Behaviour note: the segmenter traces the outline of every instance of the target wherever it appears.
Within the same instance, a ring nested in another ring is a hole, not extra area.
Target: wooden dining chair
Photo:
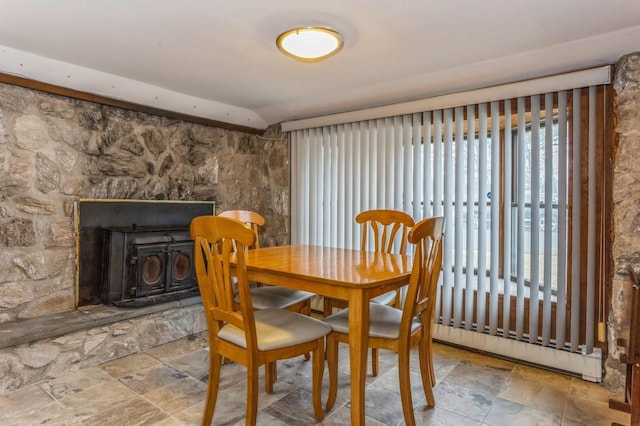
[[[404,305],[401,310],[392,306],[370,303],[369,347],[394,351],[398,354],[398,365],[400,392],[405,423],[410,426],[415,425],[411,392],[409,361],[411,348],[418,345],[420,367],[423,389],[429,406],[435,406],[435,401],[432,388],[435,384],[435,379],[432,354],[432,335],[433,319],[438,278],[441,272],[444,217],[434,217],[420,220],[408,233],[408,242],[416,245],[412,269]],[[329,373],[329,393],[326,408],[331,409],[335,403],[337,394],[338,352],[338,342],[348,343],[349,338],[348,308],[323,319],[335,331],[327,337],[327,357]]]
[[[195,242],[195,270],[207,320],[210,352],[209,379],[202,424],[211,424],[215,410],[220,378],[222,356],[247,367],[246,425],[256,425],[257,416],[259,366],[275,365],[277,360],[290,358],[311,352],[312,364],[312,398],[315,417],[321,422],[324,416],[321,401],[321,390],[324,365],[324,354],[325,336],[331,332],[331,327],[320,320],[284,309],[272,309],[254,310],[247,275],[245,259],[245,248],[254,244],[255,233],[242,222],[229,218],[213,216],[201,216],[193,219],[190,227],[191,235]],[[236,308],[233,280],[237,282],[240,310]],[[271,368],[265,368],[265,381],[270,383]]]
[[[370,241],[372,241],[373,251],[391,253],[406,254],[408,232],[414,224],[414,219],[404,211],[385,209],[374,209],[361,212],[355,218],[356,223],[361,224],[361,249],[365,251],[370,250]],[[370,300],[375,303],[400,307],[402,289],[387,292]],[[325,317],[333,313],[333,308],[344,309],[349,303],[345,300],[325,297],[323,304],[323,313]],[[377,376],[379,372],[378,351],[374,348],[372,352],[372,375]]]
[[[281,308],[302,313],[307,315],[311,315],[311,301],[315,295],[314,293],[275,286],[259,285],[251,288],[252,301],[254,309]],[[265,222],[264,217],[257,212],[246,210],[228,210],[218,214],[219,217],[233,218],[242,222],[253,231],[256,237],[255,242],[247,249],[259,248],[259,227],[263,226]]]
[[[275,286],[257,284],[250,287],[253,308],[258,310],[265,309],[286,309],[294,312],[298,312],[310,316],[311,314],[311,301],[315,295],[314,293]],[[233,218],[242,222],[255,233],[255,238],[254,243],[246,248],[251,249],[260,248],[259,237],[259,228],[263,226],[265,222],[264,217],[256,212],[248,210],[227,210],[218,214],[219,217]],[[264,382],[267,393],[271,393],[273,388],[273,383],[277,378],[277,369],[275,365],[264,368],[271,368],[272,372],[271,381]],[[237,307],[239,307],[239,295],[236,291],[235,299]],[[309,354],[307,353],[304,358],[309,359]]]
[[[380,209],[374,209],[361,212],[356,216],[355,220],[361,227],[361,249],[366,251],[371,249],[369,242],[372,240],[373,251],[390,253],[405,254],[407,245],[407,235],[409,231],[414,224],[414,219],[406,213],[398,210]],[[342,309],[347,307],[347,301],[339,299],[324,297],[323,314],[327,316],[333,313],[333,308],[337,308]],[[394,304],[399,307],[400,301],[400,291],[394,291],[383,294],[371,300],[374,302],[384,304]]]

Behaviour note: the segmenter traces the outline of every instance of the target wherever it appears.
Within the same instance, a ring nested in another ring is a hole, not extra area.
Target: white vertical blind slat
[[[423,127],[423,114],[417,113],[412,116],[411,154],[410,158],[412,162],[412,172],[413,198],[409,211],[415,221],[427,216],[423,214],[422,205],[426,206],[427,200],[425,196],[425,187],[429,187],[424,182],[422,176],[430,174],[425,162],[426,150],[430,143],[430,135],[426,127]],[[424,129],[424,141],[421,133]]]
[[[360,122],[360,128],[362,136],[360,142],[363,159],[361,162],[361,170],[363,178],[361,193],[361,202],[358,211],[365,210],[370,204],[370,195],[372,191],[371,171],[370,170],[374,154],[371,151],[373,144],[370,135],[371,122]],[[351,219],[355,220],[355,216]]]
[[[332,142],[332,135],[330,127],[324,127],[322,136],[324,157],[324,173],[322,183],[323,198],[322,199],[322,221],[325,223],[319,224],[322,228],[320,243],[322,245],[331,245],[331,200],[332,188],[331,183],[332,173],[334,169],[332,166],[332,156],[333,152],[331,144]]]
[[[347,208],[347,201],[348,193],[352,191],[348,187],[347,189],[345,171],[346,173],[346,165],[350,160],[350,154],[349,146],[347,146],[344,132],[345,126],[341,125],[337,127],[336,147],[337,163],[338,165],[336,173],[337,177],[336,190],[336,203],[335,214],[336,223],[335,246],[341,248],[345,247],[346,226],[344,214],[338,214],[338,212],[344,212]]]
[[[422,128],[424,131],[424,139],[420,145],[419,139],[416,139],[422,151],[420,155],[415,155],[419,165],[415,170],[425,170],[424,176],[434,176],[432,161],[433,144],[431,142],[432,138],[431,127],[432,126],[431,113],[427,112],[422,114]],[[414,202],[414,218],[433,216],[433,188],[434,180],[432,177],[431,182],[427,182],[423,179],[419,179],[417,190],[422,194],[422,203]],[[420,129],[414,131],[419,133]]]
[[[325,205],[328,205],[328,216],[324,216],[329,219],[330,223],[328,225],[329,230],[328,232],[329,238],[325,245],[336,247],[338,244],[337,238],[339,221],[338,222],[337,208],[339,204],[338,174],[340,166],[339,162],[341,157],[338,147],[338,135],[337,126],[331,126],[329,129],[331,137],[330,150],[331,148],[331,158],[330,163],[331,167],[330,182],[330,191],[325,201]]]
[[[450,184],[445,186],[443,183],[443,212],[445,219],[445,233],[448,237],[444,239],[443,270],[443,287],[442,291],[443,295],[442,301],[443,307],[443,323],[451,326],[453,317],[452,306],[454,279],[451,273],[453,266],[453,253],[455,237],[452,231],[454,230],[453,201],[453,192],[454,186]],[[443,141],[443,174],[445,182],[453,182],[454,177],[453,162],[453,111],[449,109],[444,110],[443,124],[444,128]]]
[[[386,196],[385,187],[386,182],[384,178],[387,172],[386,168],[387,148],[387,132],[386,121],[390,119],[377,120],[378,124],[376,132],[377,142],[377,149],[378,155],[377,160],[377,183],[376,181],[377,191],[376,204],[371,207],[373,208],[382,208],[386,203],[385,194]]]
[[[544,132],[545,136],[544,145],[544,169],[545,173],[544,190],[544,221],[545,225],[544,234],[544,276],[542,282],[543,286],[542,341],[542,346],[549,346],[551,341],[552,319],[552,264],[553,238],[553,209],[554,205],[553,196],[553,181],[549,176],[555,175],[553,168],[554,159],[553,148],[553,93],[546,93],[544,102],[545,108],[544,123]]]
[[[487,104],[482,103],[478,107],[478,155],[477,159],[478,169],[478,233],[477,256],[478,260],[477,271],[477,324],[478,330],[484,330],[487,323],[486,318],[487,274],[487,267],[486,263],[487,255],[487,224],[486,220],[487,212],[487,168],[490,164],[487,157]]]
[[[443,110],[436,110],[433,115],[434,131],[434,137],[433,160],[434,164],[433,183],[433,215],[443,215],[444,201],[444,188],[445,170],[444,165],[447,157],[444,146],[444,137],[443,118]],[[447,216],[445,216],[445,222],[450,222]],[[449,123],[452,121],[449,117]],[[450,229],[446,228],[449,233]]]
[[[581,167],[581,155],[573,155],[572,175],[572,226],[577,230],[581,230],[581,183],[580,173]],[[571,306],[579,306],[580,296],[580,263],[576,261],[579,255],[581,244],[581,232],[572,232],[572,239],[571,243],[573,260],[572,264],[571,279]],[[574,89],[573,93],[572,112],[573,152],[581,152],[581,89]],[[570,342],[572,351],[578,350],[579,344],[580,318],[580,309],[571,309],[571,319]]]
[[[396,186],[395,191],[397,195],[399,204],[404,212],[412,216],[413,202],[416,192],[414,189],[414,181],[413,176],[419,173],[414,173],[413,152],[413,147],[415,143],[413,139],[414,133],[413,117],[410,115],[404,115],[402,119],[402,125],[403,133],[402,140],[397,143],[400,148],[402,163],[400,169],[402,176],[402,184]]]
[[[410,189],[404,186],[405,174],[403,145],[405,140],[404,136],[411,134],[405,132],[405,124],[403,116],[396,116],[392,124],[393,126],[392,157],[388,160],[392,163],[392,173],[390,176],[392,184],[388,188],[388,195],[389,205],[393,209],[407,211],[404,210],[403,199],[404,191]]]
[[[567,259],[567,246],[566,242],[567,232],[567,207],[568,169],[567,165],[568,159],[567,128],[568,124],[567,119],[567,108],[568,100],[566,91],[558,92],[558,209],[558,259]],[[557,266],[557,288],[556,293],[557,297],[556,310],[556,348],[564,348],[566,341],[566,313],[567,297],[566,262],[560,261]]]
[[[588,167],[588,206],[587,243],[587,290],[585,328],[585,333],[586,337],[585,348],[586,353],[589,354],[593,352],[594,339],[595,333],[595,325],[596,267],[597,263],[596,256],[597,251],[596,246],[596,194],[597,166],[596,109],[596,94],[597,88],[593,86],[589,88],[588,142],[589,146]]]
[[[466,161],[457,166],[457,171],[463,174],[466,165],[466,206],[456,198],[457,204],[466,211],[466,228],[460,231],[466,232],[466,271],[465,276],[466,280],[464,309],[465,313],[464,318],[464,325],[466,330],[471,330],[473,326],[473,316],[475,308],[474,300],[475,280],[475,276],[472,272],[474,269],[476,254],[474,249],[475,245],[475,209],[477,177],[475,173],[475,106],[468,106],[466,110],[467,120],[466,138],[462,138],[462,143],[458,144],[458,139],[456,139],[456,149],[466,149]],[[458,115],[455,120],[459,120]]]
[[[497,254],[500,250],[500,229],[499,225],[500,217],[500,202],[501,196],[499,175],[500,169],[500,106],[498,102],[492,102],[490,107],[491,121],[491,131],[490,135],[491,153],[491,183],[490,187],[491,193],[491,204],[490,208],[491,220],[490,249],[491,253],[490,262],[490,286],[489,319],[489,333],[494,336],[497,334],[499,321],[499,301],[500,279],[499,262],[500,258]]]
[[[303,192],[300,187],[301,183],[298,179],[299,177],[303,177],[303,174],[299,172],[298,167],[301,163],[300,147],[298,141],[298,137],[299,131],[291,132],[289,139],[289,145],[291,160],[290,169],[291,167],[291,180],[290,178],[291,194],[290,196],[291,210],[290,214],[291,218],[291,242],[294,244],[299,241],[301,217],[300,216],[305,213],[301,209],[300,196]]]
[[[517,115],[518,119],[517,130],[517,158],[516,162],[517,172],[516,182],[517,188],[517,246],[516,250],[517,262],[517,283],[516,306],[516,336],[517,340],[523,340],[524,336],[525,269],[525,250],[524,241],[525,235],[524,224],[526,204],[525,181],[525,159],[526,143],[525,139],[526,127],[526,109],[525,98],[517,98]]]
[[[531,230],[530,281],[529,288],[530,292],[529,315],[529,343],[537,343],[538,336],[539,287],[540,281],[539,277],[540,265],[540,180],[540,99],[538,95],[530,97],[531,107],[531,173],[530,191],[531,195],[530,205],[531,213],[530,217],[531,221]]]
[[[503,241],[504,253],[503,278],[504,276],[503,293],[503,336],[508,337],[511,332],[510,320],[511,312],[511,283],[510,279],[512,272],[512,238],[513,234],[512,219],[513,168],[513,161],[504,161],[504,208],[503,215],[504,227],[504,237]],[[512,121],[511,100],[505,100],[503,104],[504,106],[505,125],[504,134],[504,158],[513,160]]]
[[[353,150],[353,155],[352,159],[353,167],[352,181],[354,186],[353,201],[352,207],[350,211],[345,212],[346,219],[351,223],[350,230],[350,241],[348,247],[355,249],[359,248],[358,229],[359,228],[354,222],[351,217],[353,213],[361,211],[361,202],[362,196],[361,191],[364,191],[365,184],[364,179],[360,178],[363,174],[362,162],[365,157],[362,153],[361,142],[361,132],[358,131],[360,125],[355,124],[351,127]]]
[[[370,157],[369,168],[369,183],[368,202],[363,207],[363,209],[376,208],[378,204],[378,174],[382,175],[383,170],[380,170],[378,159],[380,150],[383,145],[380,145],[378,135],[379,135],[378,120],[372,120],[369,123],[368,137],[369,135],[369,153]]]
[[[310,243],[315,244],[321,244],[321,230],[322,224],[317,222],[322,221],[322,199],[323,191],[322,180],[324,176],[323,168],[321,166],[323,161],[322,138],[321,130],[310,130],[310,140],[311,142],[309,159],[317,159],[317,162],[313,161],[310,167],[311,171],[310,175],[311,183],[311,194],[320,194],[320,197],[311,197],[309,205],[310,212],[306,227],[306,232],[308,233]]]
[[[454,255],[454,314],[453,323],[455,327],[461,327],[463,319],[463,308],[464,300],[463,295],[464,281],[464,253],[462,248],[464,243],[463,213],[465,196],[464,185],[466,179],[463,168],[464,164],[464,107],[455,107],[455,136],[454,134],[455,144],[452,140],[452,147],[455,151],[454,164],[455,175],[454,180],[448,181],[450,186],[453,182],[454,190],[454,201],[453,199],[455,224],[454,233],[454,242],[455,246]]]
[[[352,248],[352,243],[351,234],[353,226],[353,222],[349,213],[353,211],[353,201],[357,196],[359,188],[354,185],[353,160],[354,151],[353,138],[353,132],[350,123],[342,126],[342,150],[344,153],[344,158],[343,165],[340,171],[340,181],[345,188],[342,188],[343,198],[343,214],[339,214],[340,222],[340,226],[338,232],[338,236],[340,244],[339,247],[343,247]]]
[[[431,180],[427,174],[424,179],[425,186],[433,185],[433,203],[431,207],[431,214],[435,216],[439,215],[443,215],[444,199],[443,193],[444,189],[443,183],[445,178],[444,169],[443,124],[443,114],[442,110],[435,110],[432,118],[433,126],[433,172]],[[443,252],[443,272],[440,278],[436,303],[435,318],[442,318],[443,324],[450,324],[449,319],[451,317],[445,315],[445,308],[440,308],[450,304],[450,297],[445,296],[451,287],[451,278],[450,274],[451,262],[451,245],[449,241],[450,222],[445,215],[445,232]]]
[[[402,169],[398,167],[402,160],[402,155],[399,151],[401,148],[400,143],[402,139],[402,116],[395,116],[387,122],[388,129],[387,132],[389,136],[387,144],[387,154],[385,157],[387,165],[387,175],[383,178],[386,182],[386,187],[385,196],[386,202],[382,208],[386,208],[402,210],[402,204],[397,201],[403,196],[397,193],[396,189],[402,180]]]

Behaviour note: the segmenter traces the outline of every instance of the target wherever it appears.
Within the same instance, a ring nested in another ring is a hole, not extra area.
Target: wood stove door
[[[135,247],[135,256],[132,260],[132,271],[134,274],[133,278],[130,282],[132,287],[128,290],[131,297],[139,297],[156,294],[164,293],[166,288],[167,267],[168,255],[168,244],[149,244]]]
[[[194,277],[193,254],[194,244],[192,240],[187,242],[174,243],[169,246],[169,254],[170,258],[167,270],[166,291],[169,292],[192,287],[195,282]]]

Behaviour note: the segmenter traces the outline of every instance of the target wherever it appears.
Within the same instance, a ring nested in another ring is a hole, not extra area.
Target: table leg
[[[362,291],[353,291],[349,300],[349,338],[350,360],[351,388],[351,425],[365,425],[365,402],[364,398],[367,369],[368,342],[369,324],[369,304]]]

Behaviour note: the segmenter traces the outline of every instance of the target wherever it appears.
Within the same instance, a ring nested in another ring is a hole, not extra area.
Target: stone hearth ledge
[[[43,317],[16,321],[0,324],[0,394],[19,389],[25,386],[61,376],[67,373],[94,366],[205,331],[207,327],[200,296],[138,308],[123,308],[97,305],[82,307],[75,311]]]
[[[36,318],[0,323],[0,349],[26,344],[40,340],[58,337],[75,332],[108,325],[167,310],[201,304],[201,296],[194,297],[137,308],[122,308],[104,305],[93,305],[80,307],[76,310]]]

